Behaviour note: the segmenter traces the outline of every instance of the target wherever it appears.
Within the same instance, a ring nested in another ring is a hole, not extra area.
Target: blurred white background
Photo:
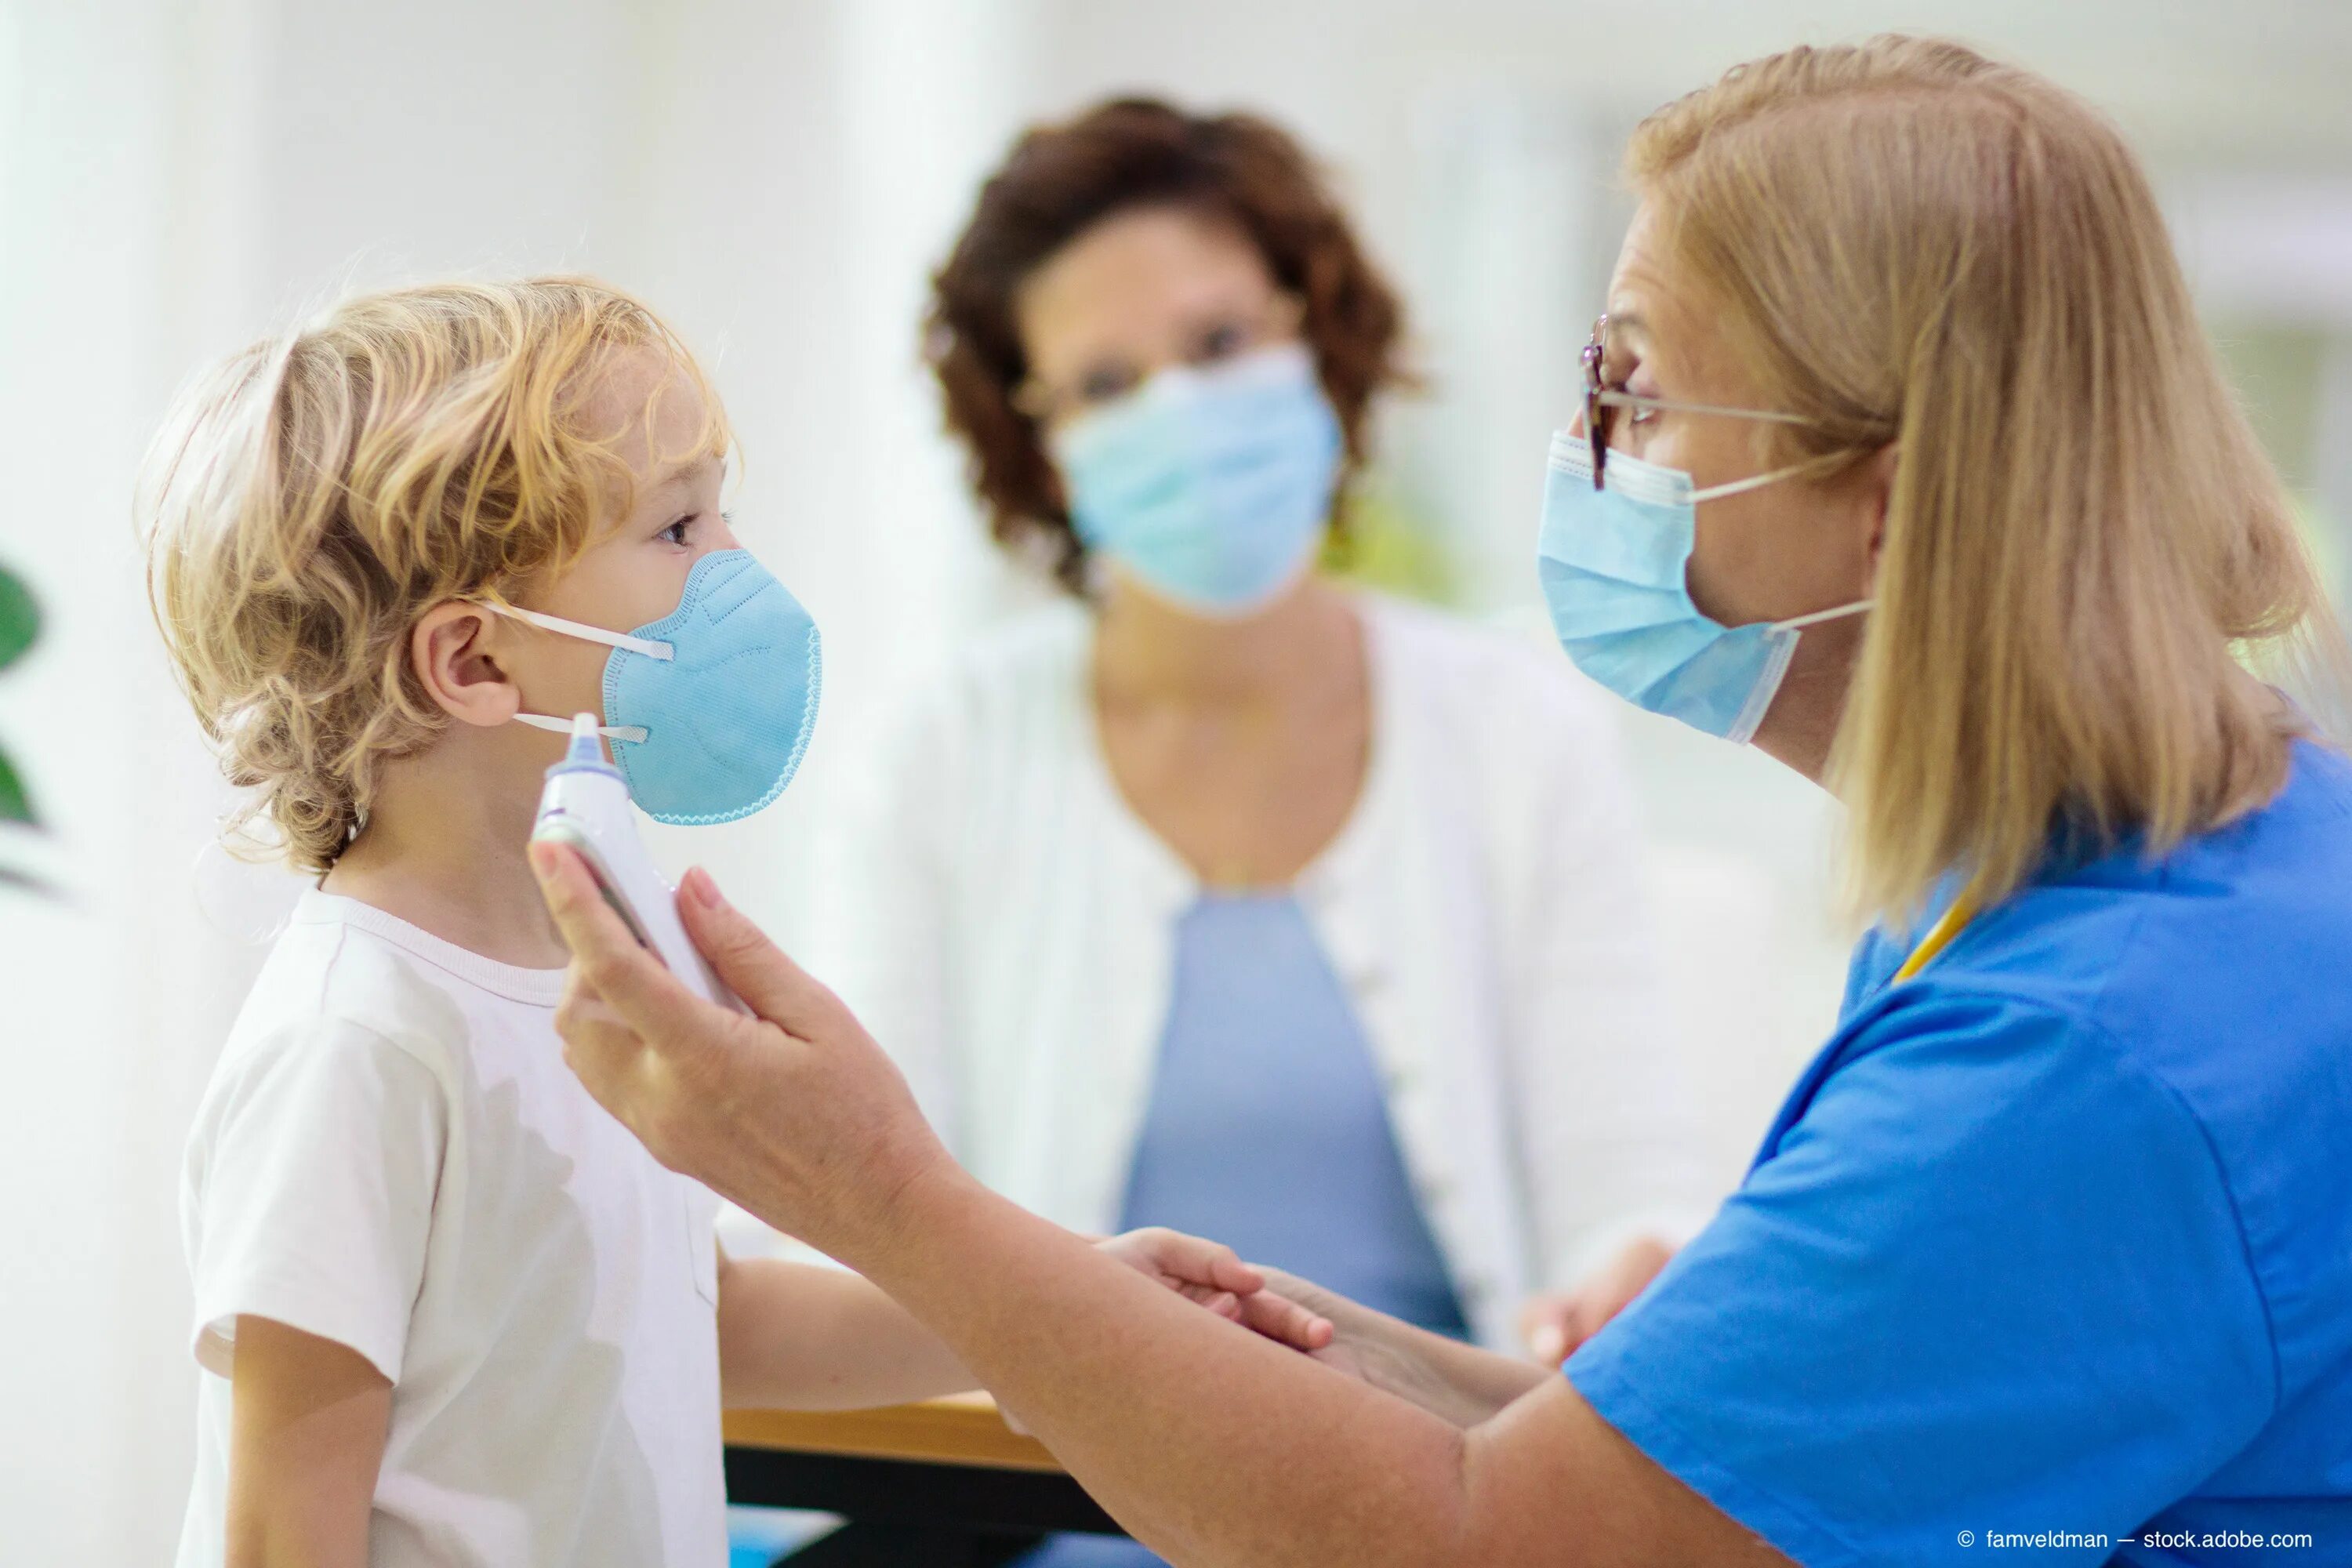
[[[205,849],[226,795],[169,679],[146,612],[128,493],[144,439],[180,378],[341,288],[457,271],[592,270],[648,296],[709,358],[743,439],[739,529],[814,610],[829,638],[826,708],[804,781],[760,818],[656,847],[707,861],[783,936],[805,936],[809,847],[883,694],[1029,594],[983,549],[914,353],[922,284],[986,167],[1022,122],[1129,88],[1275,114],[1326,156],[1415,312],[1432,393],[1391,419],[1381,496],[1447,567],[1447,596],[1468,610],[1538,626],[1529,563],[1546,436],[1567,416],[1576,362],[1624,216],[1614,151],[1638,114],[1747,56],[1896,26],[1947,31],[2053,74],[2116,114],[2158,170],[2210,325],[2343,583],[2352,471],[2352,7],[2323,3],[1662,0],[1629,8],[1578,0],[6,0],[0,15],[0,416],[9,463],[0,559],[30,579],[49,616],[34,657],[0,676],[0,744],[24,769],[47,832],[0,837],[0,864],[35,868],[62,889],[54,900],[0,890],[0,1556],[16,1563],[147,1563],[170,1553],[192,1454],[192,1367],[174,1197],[182,1138],[220,1039],[292,884]],[[1844,935],[1830,911],[1830,808],[1769,762],[1628,715],[1689,1024],[1706,1054],[1706,1108],[1726,1185],[1834,1010]]]

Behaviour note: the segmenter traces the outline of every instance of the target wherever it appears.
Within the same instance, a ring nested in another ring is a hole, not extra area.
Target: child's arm
[[[976,1384],[948,1349],[875,1286],[854,1273],[824,1266],[772,1259],[729,1259],[722,1252],[719,1264],[719,1332],[722,1400],[730,1407],[845,1409],[904,1403],[971,1388]]]
[[[722,1398],[729,1406],[847,1410],[908,1402],[971,1389],[978,1383],[938,1339],[877,1288],[856,1274],[827,1267],[764,1259],[734,1261],[720,1254],[719,1323]],[[1223,1247],[1171,1231],[1146,1228],[1097,1243],[1098,1247],[1209,1310],[1301,1351],[1321,1348],[1331,1337],[1330,1322],[1263,1287],[1263,1277]]]
[[[388,1430],[393,1384],[362,1356],[342,1344],[249,1314],[236,1321],[225,1568],[364,1568],[368,1556],[370,1512]]]

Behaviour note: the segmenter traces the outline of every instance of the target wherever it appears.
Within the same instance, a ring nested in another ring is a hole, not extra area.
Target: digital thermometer
[[[697,995],[740,1011],[748,1011],[712,972],[686,932],[677,912],[675,890],[655,868],[640,839],[625,780],[605,758],[594,713],[575,715],[565,757],[548,769],[531,840],[564,845],[579,854],[604,898],[639,944],[649,950]]]

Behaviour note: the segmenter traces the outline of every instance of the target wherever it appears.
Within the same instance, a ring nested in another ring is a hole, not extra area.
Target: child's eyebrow
[[[721,459],[715,456],[707,454],[702,457],[683,460],[668,468],[651,488],[656,490],[666,490],[685,486],[711,468],[722,466]]]

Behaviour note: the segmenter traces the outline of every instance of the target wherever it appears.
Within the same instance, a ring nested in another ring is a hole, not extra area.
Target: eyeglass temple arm
[[[1591,400],[1601,405],[1727,416],[1796,425],[1809,425],[1813,422],[1805,416],[1774,411],[1759,410],[1646,397],[1614,389],[1595,389],[1591,392]]]

